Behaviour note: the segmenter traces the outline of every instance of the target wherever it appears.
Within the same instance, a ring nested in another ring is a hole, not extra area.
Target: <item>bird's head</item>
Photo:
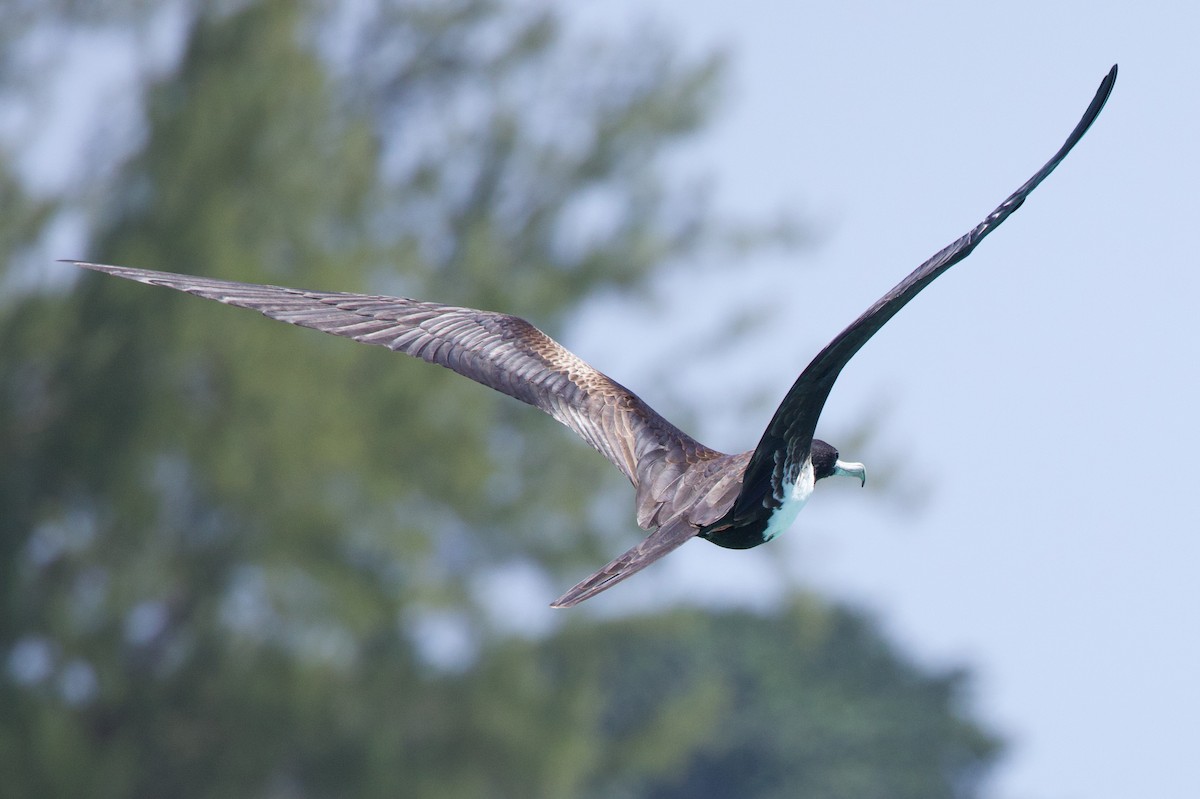
[[[836,475],[857,477],[865,487],[866,469],[862,463],[846,462],[839,459],[839,453],[835,448],[823,441],[814,438],[811,448],[811,459],[816,480]]]

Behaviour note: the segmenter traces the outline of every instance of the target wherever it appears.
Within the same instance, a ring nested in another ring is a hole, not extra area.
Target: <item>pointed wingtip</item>
[[[66,264],[93,271],[119,275],[125,267],[119,267],[87,261],[74,259],[57,259],[57,263]]]

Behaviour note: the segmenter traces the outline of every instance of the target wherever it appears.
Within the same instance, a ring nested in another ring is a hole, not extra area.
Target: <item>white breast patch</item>
[[[814,471],[811,458],[806,461],[799,474],[796,483],[791,486],[787,492],[781,505],[770,517],[763,535],[764,542],[769,541],[789,528],[812,494],[815,483]]]

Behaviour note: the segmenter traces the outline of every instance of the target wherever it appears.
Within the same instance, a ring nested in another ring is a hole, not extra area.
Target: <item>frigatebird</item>
[[[570,607],[620,582],[696,536],[727,548],[745,549],[765,543],[789,527],[819,480],[836,475],[856,476],[865,486],[865,466],[840,460],[838,450],[814,436],[816,424],[836,379],[851,358],[891,317],[948,268],[967,257],[980,242],[1014,212],[1078,142],[1098,116],[1114,85],[1118,67],[1113,66],[1067,141],[1048,162],[974,228],[930,258],[879,299],[818,353],[788,391],[754,450],[731,456],[704,446],[662,417],[631,391],[595,369],[523,319],[509,315],[396,297],[301,290],[74,261],[78,266],[259,311],[270,318],[385,347],[437,364],[547,412],[611,461],[635,486],[638,525],[653,532],[644,540],[563,594],[552,606]]]

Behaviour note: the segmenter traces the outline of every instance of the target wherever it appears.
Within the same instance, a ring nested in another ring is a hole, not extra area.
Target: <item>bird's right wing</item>
[[[1020,207],[1028,196],[1060,163],[1088,130],[1104,106],[1115,83],[1118,68],[1115,64],[1100,85],[1091,103],[1063,145],[1048,162],[973,229],[934,255],[883,296],[831,341],[806,367],[781,403],[752,456],[745,474],[743,492],[736,501],[732,512],[739,517],[754,515],[778,506],[782,498],[780,486],[795,479],[795,475],[808,455],[819,415],[840,372],[859,349],[897,312],[942,273],[968,256],[979,243]]]
[[[629,390],[595,369],[523,319],[509,315],[396,297],[313,291],[245,283],[141,269],[73,261],[77,266],[144,283],[167,287],[234,306],[255,310],[270,318],[402,352],[449,369],[482,384],[541,409],[571,429],[620,469],[635,486],[661,476],[660,464],[718,456],[675,427]],[[655,512],[649,499],[646,511],[639,507],[639,518]],[[652,469],[639,471],[639,462],[648,457]]]

